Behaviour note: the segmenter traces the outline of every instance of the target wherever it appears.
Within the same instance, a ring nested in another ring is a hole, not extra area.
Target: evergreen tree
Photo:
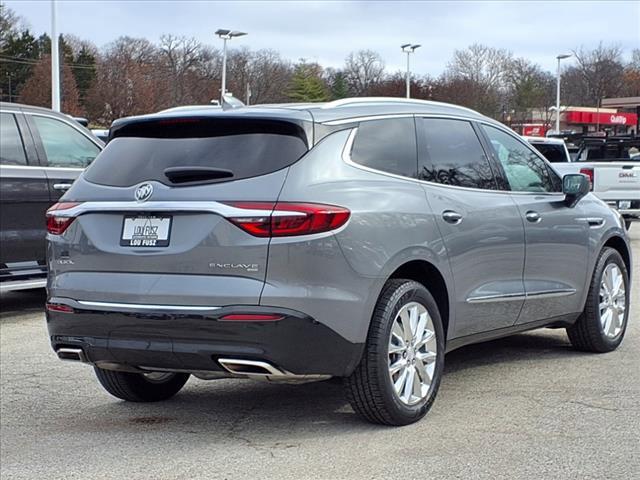
[[[321,68],[316,64],[309,64],[303,59],[296,66],[291,82],[289,92],[289,96],[292,100],[300,102],[320,102],[327,101],[329,97],[326,86],[321,77]]]
[[[83,46],[74,59],[74,65],[72,69],[78,90],[81,103],[86,106],[86,101],[87,93],[94,81],[96,76],[96,61],[95,57],[87,47]]]
[[[335,100],[344,98],[349,97],[349,91],[347,82],[344,73],[338,70],[335,74],[332,80],[330,89],[331,93],[331,99]]]
[[[1,99],[5,101],[11,101],[16,102],[19,100],[18,95],[19,90],[31,75],[35,64],[40,56],[40,52],[38,43],[34,36],[27,30],[7,36],[3,41],[3,47],[0,51],[0,62],[1,66],[0,83],[0,89],[2,93]]]

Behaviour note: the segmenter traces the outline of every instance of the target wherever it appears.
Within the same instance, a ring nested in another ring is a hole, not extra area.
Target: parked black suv
[[[29,288],[45,287],[46,281],[45,243],[46,227],[44,216],[47,209],[59,199],[83,170],[103,148],[104,144],[92,135],[88,130],[68,116],[43,108],[0,102],[0,240],[2,247],[0,251],[0,292]]]

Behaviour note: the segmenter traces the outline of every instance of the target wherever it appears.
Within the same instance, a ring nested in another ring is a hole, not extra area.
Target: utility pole
[[[56,26],[56,0],[51,0],[51,98],[52,110],[60,112],[60,74],[59,53],[58,36]]]

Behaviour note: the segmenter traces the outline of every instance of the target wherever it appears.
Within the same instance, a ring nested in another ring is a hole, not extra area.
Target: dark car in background
[[[104,144],[71,117],[43,108],[0,102],[0,244],[0,292],[22,289],[44,287],[46,283],[46,226],[44,218],[46,210],[60,198],[83,170],[103,148]]]

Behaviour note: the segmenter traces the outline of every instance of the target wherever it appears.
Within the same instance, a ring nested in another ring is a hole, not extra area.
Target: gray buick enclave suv
[[[435,399],[444,367],[445,353],[463,345],[541,327],[565,328],[574,347],[593,352],[610,352],[622,342],[629,315],[631,251],[621,217],[590,193],[588,179],[582,175],[560,176],[529,144],[504,126],[471,110],[441,103],[395,99],[345,99],[325,104],[299,104],[165,113],[121,119],[112,126],[108,146],[48,213],[48,289],[47,320],[52,346],[60,358],[93,364],[99,381],[110,394],[129,401],[158,401],[176,395],[191,374],[199,378],[257,378],[275,381],[310,381],[342,376],[352,408],[372,422],[394,425],[410,424],[424,416]]]

